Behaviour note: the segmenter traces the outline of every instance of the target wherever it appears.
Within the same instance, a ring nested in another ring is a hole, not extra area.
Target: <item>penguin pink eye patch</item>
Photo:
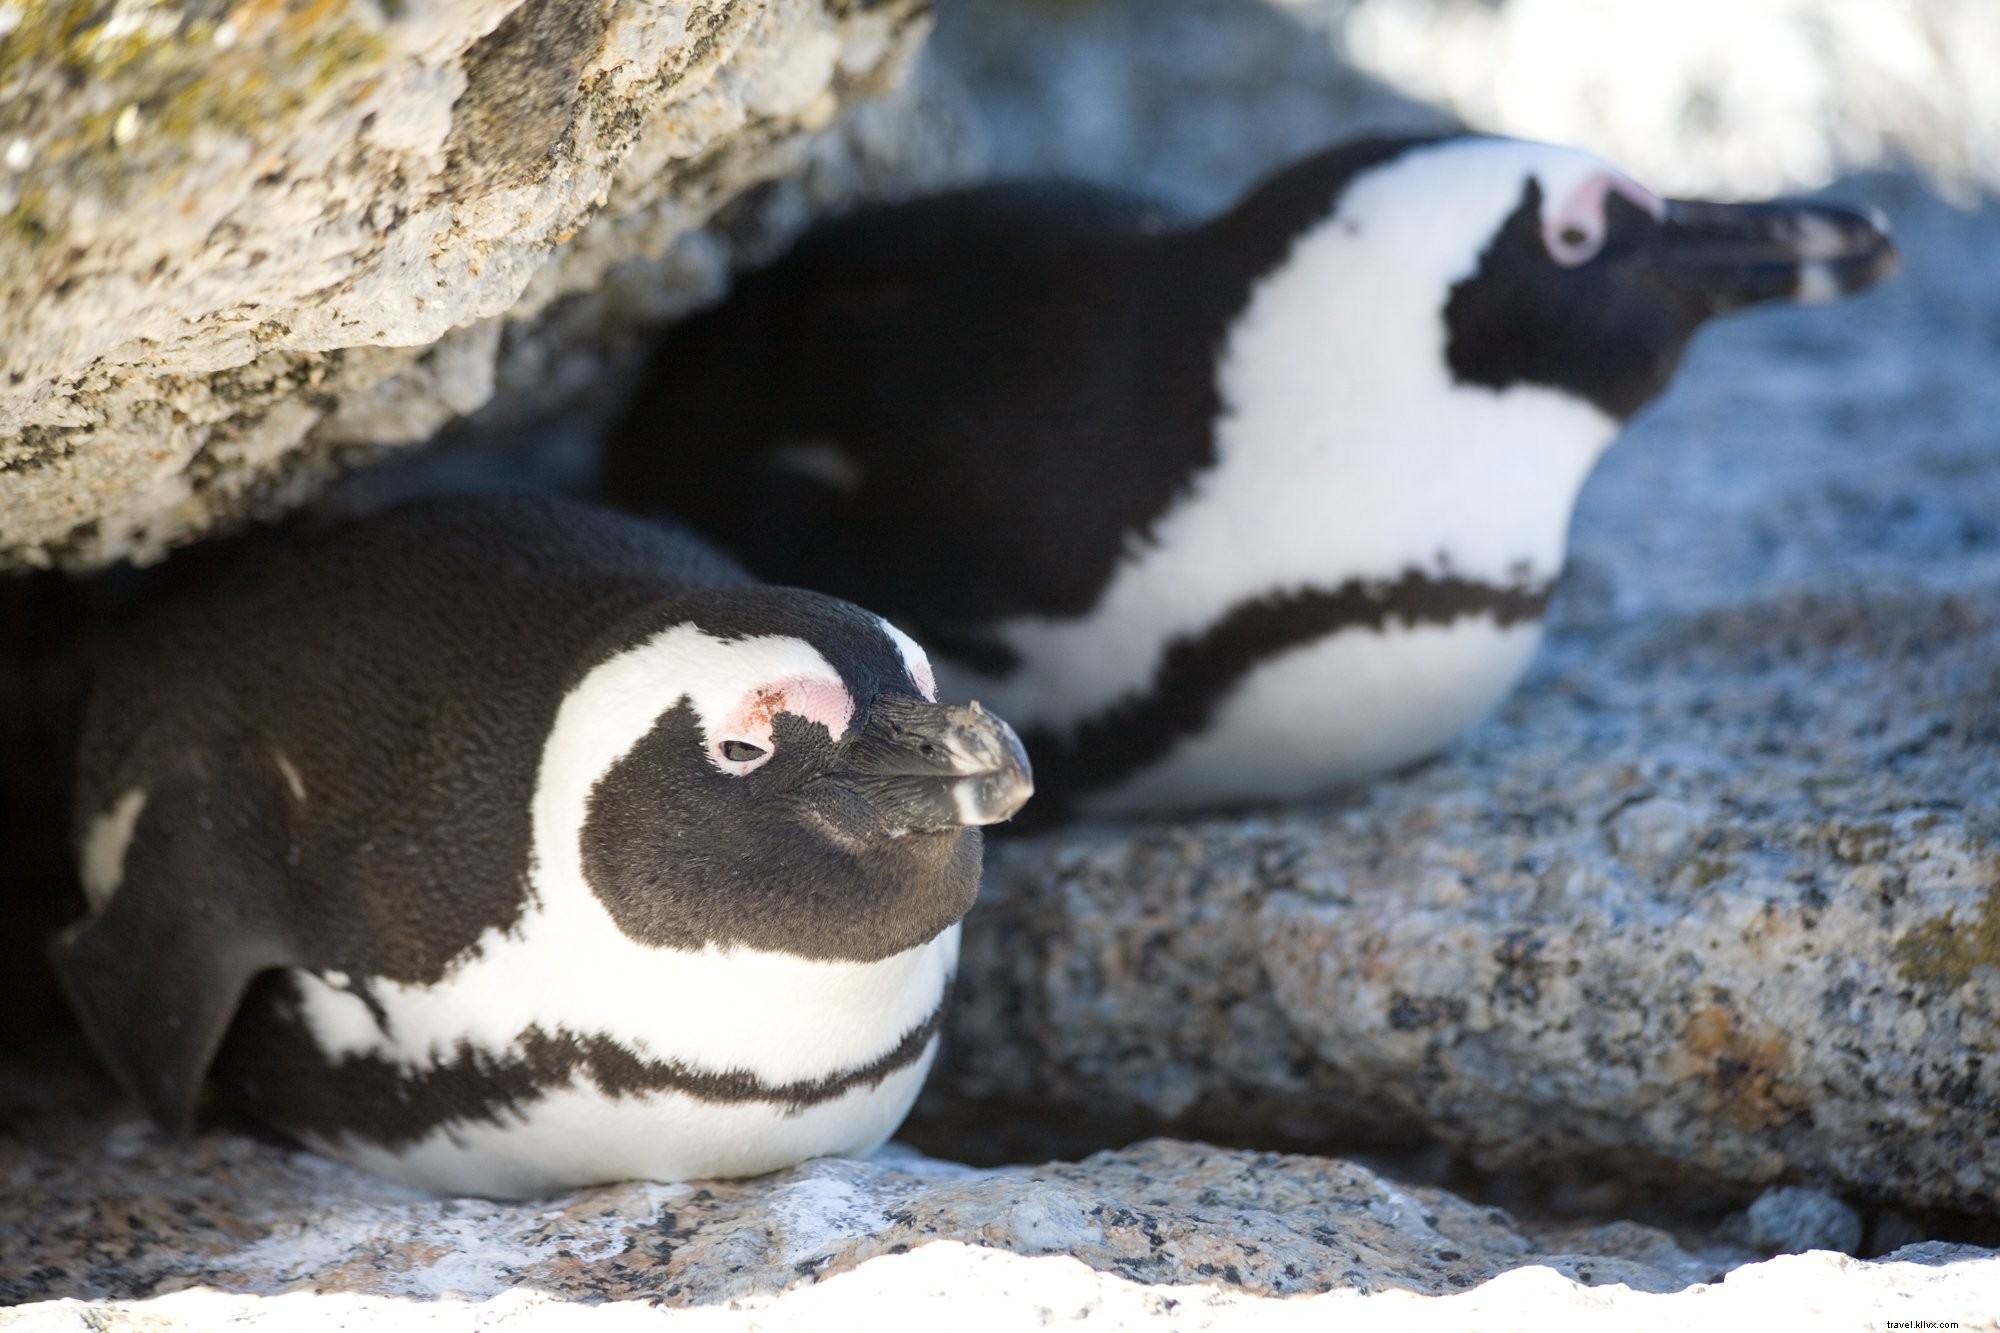
[[[763,684],[750,690],[712,732],[708,748],[720,768],[737,776],[747,773],[765,761],[773,747],[772,723],[780,713],[789,713],[824,726],[836,739],[845,733],[856,710],[850,693],[841,682],[801,676]]]
[[[1595,173],[1543,217],[1543,240],[1551,258],[1562,267],[1576,267],[1594,258],[1602,248],[1607,230],[1605,204],[1610,195],[1618,194],[1656,219],[1664,219],[1666,207],[1663,199],[1619,173],[1607,170]]]

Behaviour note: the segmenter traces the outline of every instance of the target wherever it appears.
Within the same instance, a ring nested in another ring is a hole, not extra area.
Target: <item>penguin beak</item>
[[[1895,271],[1898,261],[1884,218],[1837,206],[1785,200],[1745,204],[1724,204],[1687,200],[1667,200],[1655,256],[1657,271],[1670,285],[1692,297],[1709,316],[1755,303],[1786,299],[1809,304],[1827,303],[1869,287]]]
[[[872,701],[864,728],[846,745],[839,780],[873,804],[884,823],[896,832],[938,832],[997,823],[1012,818],[1033,792],[1032,773],[1025,751],[1013,728],[978,705],[946,706],[903,695],[881,694]]]

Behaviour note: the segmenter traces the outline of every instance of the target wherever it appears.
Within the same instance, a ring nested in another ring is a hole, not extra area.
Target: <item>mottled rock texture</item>
[[[58,561],[78,567],[146,556],[241,513],[280,513],[370,446],[418,441],[493,397],[497,374],[548,397],[551,360],[576,359],[597,330],[576,312],[545,331],[539,318],[565,296],[599,287],[614,264],[636,259],[634,300],[659,302],[658,259],[746,185],[800,168],[806,134],[829,125],[844,98],[885,89],[904,70],[925,26],[923,0],[858,5],[841,0],[325,0],[324,4],[20,0],[0,7],[0,496],[0,568]],[[713,291],[721,275],[689,258],[669,279],[684,300]]]
[[[1850,307],[1749,316],[1706,333],[1669,397],[1618,445],[1586,492],[1550,636],[1530,681],[1502,713],[1432,764],[1327,806],[1176,825],[1082,828],[1049,840],[994,841],[988,891],[967,925],[958,1034],[932,1104],[995,1096],[1117,1123],[1171,1123],[1206,1135],[1329,1142],[1433,1133],[1488,1166],[1590,1162],[1633,1177],[1819,1185],[1854,1198],[1990,1212],[2000,1190],[2000,454],[1995,214],[1959,215],[1888,181],[1874,195],[1900,222],[1909,273]]]
[[[0,1301],[20,1303],[0,1327],[97,1330],[215,1326],[336,1327],[345,1319],[442,1326],[567,1327],[585,1314],[629,1324],[700,1314],[721,1327],[889,1326],[900,1310],[981,1328],[1087,1321],[1094,1327],[1230,1327],[1292,1317],[1303,1329],[1336,1318],[1370,1328],[1481,1318],[1483,1327],[1541,1327],[1566,1311],[1655,1316],[1838,1310],[1856,1320],[1904,1309],[1988,1329],[2000,1261],[1990,1250],[1928,1246],[1870,1264],[1828,1254],[1736,1268],[1754,1255],[1713,1246],[1692,1254],[1664,1233],[1628,1224],[1538,1232],[1438,1190],[1402,1188],[1352,1163],[1156,1141],[1079,1162],[979,1171],[891,1151],[872,1162],[821,1161],[749,1182],[606,1187],[528,1204],[433,1199],[398,1190],[318,1158],[223,1135],[171,1144],[138,1123],[91,1121],[25,1131],[0,1149],[10,1199],[0,1221]]]

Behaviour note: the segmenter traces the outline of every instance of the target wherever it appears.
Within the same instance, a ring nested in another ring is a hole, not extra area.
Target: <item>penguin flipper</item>
[[[160,1126],[183,1135],[193,1127],[205,1076],[252,980],[264,970],[302,962],[292,941],[299,936],[284,919],[282,846],[284,815],[266,784],[238,769],[210,782],[177,780],[151,793],[127,848],[123,880],[101,912],[62,931],[50,949],[54,970],[88,1038],[122,1085]]]

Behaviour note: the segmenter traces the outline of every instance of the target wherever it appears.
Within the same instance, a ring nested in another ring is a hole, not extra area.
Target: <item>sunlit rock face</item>
[[[995,162],[1008,174],[1047,170],[1124,180],[1205,205],[1232,197],[1262,169],[1344,133],[1419,128],[1455,121],[1481,131],[1589,147],[1668,195],[1742,199],[1818,188],[1852,172],[1911,164],[1959,203],[2000,186],[2000,11],[1981,0],[1918,0],[1827,4],[1814,0],[1708,0],[1672,6],[1622,5],[1590,0],[1279,0],[1233,7],[1190,0],[1120,0],[1024,5],[998,0],[960,0],[942,12],[933,52],[974,87]]]
[[[415,442],[486,403],[510,374],[546,385],[553,355],[536,356],[541,316],[565,296],[597,288],[614,264],[657,257],[750,183],[800,169],[810,133],[827,127],[846,99],[882,91],[900,79],[927,25],[920,0],[861,7],[810,0],[732,0],[719,4],[476,0],[282,7],[127,3],[105,8],[69,2],[0,7],[0,375],[0,567],[142,558],[241,513],[280,513],[369,446]],[[662,281],[686,300],[713,292],[722,275],[697,254],[665,275],[637,274],[635,299],[660,304]],[[557,332],[565,348],[589,341],[596,325],[571,313]]]
[[[1847,172],[1912,161],[1963,199],[2000,184],[2000,91],[1990,73],[2000,59],[2000,11],[1980,0],[1826,4],[1811,0],[1707,0],[1668,7],[1604,4],[1594,0],[1505,0],[1491,5],[1444,0],[1278,0],[1303,17],[1326,27],[1353,64],[1410,96],[1443,106],[1485,130],[1592,146],[1669,193],[1758,195],[1821,186]]]

